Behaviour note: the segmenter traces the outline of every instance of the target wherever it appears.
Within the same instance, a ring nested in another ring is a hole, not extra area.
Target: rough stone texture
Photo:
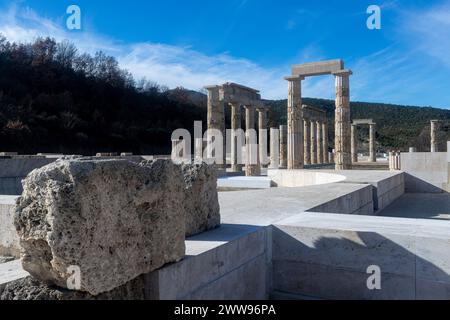
[[[0,300],[83,300],[145,300],[145,287],[144,276],[141,276],[123,285],[108,292],[102,293],[96,296],[90,294],[86,292],[74,291],[52,285],[48,285],[30,277],[15,281],[8,284],[0,295]]]
[[[32,172],[24,182],[24,192],[17,205],[15,223],[24,250],[22,260],[24,269],[40,281],[66,288],[69,275],[67,271],[69,266],[78,266],[81,270],[81,291],[86,291],[94,295],[114,289],[143,274],[159,268],[167,263],[180,260],[185,254],[185,229],[183,201],[184,197],[184,184],[180,169],[169,160],[159,160],[138,164],[123,160],[97,160],[89,159],[62,160]]]
[[[191,165],[187,164],[182,166],[182,171],[184,176],[185,186],[185,199],[184,203],[186,214],[186,236],[191,236],[220,226],[220,208],[218,200],[217,187],[217,174],[214,167],[203,162],[198,162]]]

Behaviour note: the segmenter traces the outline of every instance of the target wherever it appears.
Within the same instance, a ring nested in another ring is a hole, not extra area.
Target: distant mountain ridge
[[[125,70],[121,69],[116,59],[99,52],[92,56],[88,54],[79,54],[77,48],[68,42],[59,43],[49,38],[40,38],[32,43],[11,43],[0,35],[0,151],[15,151],[23,154],[48,153],[82,154],[87,155],[99,152],[132,152],[136,154],[169,154],[171,147],[171,135],[174,130],[184,128],[193,132],[194,121],[203,121],[203,128],[207,128],[207,98],[205,93],[185,89],[181,87],[170,90],[155,83],[144,79],[137,81]],[[433,119],[444,120],[443,132],[446,136],[443,141],[449,138],[450,110],[360,102],[351,102],[352,118],[371,118],[378,124],[377,139],[379,151],[385,151],[392,148],[406,150],[412,145],[423,151],[428,151],[430,143],[429,121]],[[329,132],[330,150],[334,141],[334,100],[303,98],[303,103],[325,109],[330,121]],[[286,100],[265,100],[270,109],[269,117],[270,127],[286,123]],[[361,150],[367,150],[367,128],[360,128],[359,135]],[[225,108],[228,126],[230,122],[230,108]]]

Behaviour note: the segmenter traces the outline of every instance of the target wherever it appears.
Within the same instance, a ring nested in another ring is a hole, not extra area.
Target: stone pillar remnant
[[[351,125],[351,154],[353,164],[358,162],[357,141],[357,126],[355,125]]]
[[[311,121],[310,123],[311,131],[311,164],[317,164],[317,126],[315,121]]]
[[[375,138],[375,124],[370,124],[369,127],[369,162],[376,162],[376,157]]]
[[[287,125],[281,125],[280,128],[280,168],[285,169],[287,168]]]
[[[288,158],[288,169],[302,169],[304,165],[303,160],[304,162],[303,130],[303,122],[301,94],[301,82],[304,78],[296,76],[298,77],[287,77],[288,85],[288,104],[287,108],[288,112],[288,152],[287,150]]]
[[[238,134],[238,130],[242,129],[241,128],[241,104],[237,103],[230,104],[231,108],[231,168],[233,172],[242,172],[242,164],[238,162],[241,157],[238,157],[238,153],[241,153],[242,148],[238,147],[242,144],[237,140],[242,138]],[[237,149],[240,148],[240,150]]]
[[[311,163],[311,124],[309,119],[304,119],[304,164],[306,165],[310,165]]]
[[[350,109],[350,95],[349,78],[352,72],[347,70],[348,71],[342,71],[335,73],[336,83],[336,100],[335,123],[335,146],[336,152],[335,163],[336,170],[344,170],[351,169],[351,132]]]

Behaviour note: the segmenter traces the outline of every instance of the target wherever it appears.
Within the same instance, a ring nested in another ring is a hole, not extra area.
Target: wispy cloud
[[[273,67],[265,67],[245,58],[236,57],[226,53],[208,55],[188,46],[177,46],[160,43],[125,43],[85,30],[81,32],[72,32],[66,29],[64,21],[53,20],[40,16],[30,8],[12,4],[9,9],[0,13],[0,32],[10,40],[19,42],[30,41],[39,36],[50,36],[59,41],[67,39],[75,43],[80,51],[92,53],[101,50],[116,57],[123,68],[127,69],[138,79],[143,77],[172,88],[179,86],[197,90],[206,85],[222,83],[228,81],[236,82],[259,89],[263,97],[269,99],[284,99],[287,95],[287,84],[282,78],[290,73],[290,64],[337,58],[322,51],[319,42],[307,44],[283,64]],[[346,65],[354,71],[351,94],[353,100],[418,104],[431,104],[445,99],[436,96],[435,92],[445,92],[445,86],[449,83],[448,79],[450,62],[450,0],[432,7],[425,11],[401,11],[398,28],[398,33],[390,46],[366,56],[346,59]],[[311,97],[334,98],[333,77],[308,78],[303,84],[303,95]],[[385,2],[395,10],[396,1]],[[298,12],[297,15],[314,14],[309,12]],[[244,6],[247,0],[243,0],[239,3]],[[431,89],[432,94],[426,91]]]
[[[80,51],[92,53],[101,50],[116,57],[122,67],[130,71],[136,79],[143,78],[154,81],[172,88],[179,86],[197,90],[206,85],[222,83],[229,81],[240,83],[259,89],[264,98],[273,99],[286,98],[287,85],[282,77],[289,74],[290,66],[288,64],[274,68],[265,68],[245,58],[234,57],[226,53],[214,55],[206,55],[190,47],[175,46],[159,43],[140,43],[124,44],[102,36],[85,31],[81,32],[72,32],[64,28],[64,23],[59,23],[37,15],[31,8],[23,8],[13,5],[4,13],[0,15],[0,32],[6,36],[10,41],[22,42],[31,41],[40,36],[50,36],[58,40],[68,39],[76,44]],[[305,94],[312,96],[322,96],[322,80],[318,79],[307,84],[304,89]],[[312,59],[315,53],[310,46],[298,54],[304,58]],[[242,6],[247,1],[242,1]]]
[[[404,37],[418,49],[435,59],[439,59],[446,67],[450,68],[450,1],[446,0],[438,5],[432,7],[427,10],[419,9],[407,12],[402,15],[402,26],[400,30],[400,35]]]

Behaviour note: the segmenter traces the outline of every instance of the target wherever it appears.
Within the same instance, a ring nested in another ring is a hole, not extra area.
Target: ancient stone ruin
[[[303,118],[301,83],[306,77],[331,74],[335,76],[336,82],[336,102],[335,125],[335,150],[336,170],[340,170],[351,169],[351,156],[350,133],[351,129],[350,110],[350,93],[349,78],[353,71],[344,69],[344,63],[341,59],[295,65],[292,68],[292,75],[285,78],[288,82],[288,169],[302,169],[304,166],[304,129],[302,124]]]
[[[123,286],[142,275],[157,269],[168,263],[181,260],[185,254],[185,237],[217,227],[220,223],[219,205],[217,197],[215,169],[203,163],[179,166],[168,160],[147,161],[136,163],[124,160],[101,160],[90,158],[72,160],[61,160],[32,172],[24,181],[24,191],[17,204],[15,222],[23,250],[22,261],[24,269],[40,282],[67,289],[73,268],[78,268],[81,273],[80,291],[96,296]]]
[[[351,134],[351,146],[352,162],[357,164],[358,160],[358,151],[357,153],[358,144],[357,127],[363,125],[369,126],[369,162],[376,162],[376,130],[375,132],[376,125],[372,119],[356,119],[352,121]]]

